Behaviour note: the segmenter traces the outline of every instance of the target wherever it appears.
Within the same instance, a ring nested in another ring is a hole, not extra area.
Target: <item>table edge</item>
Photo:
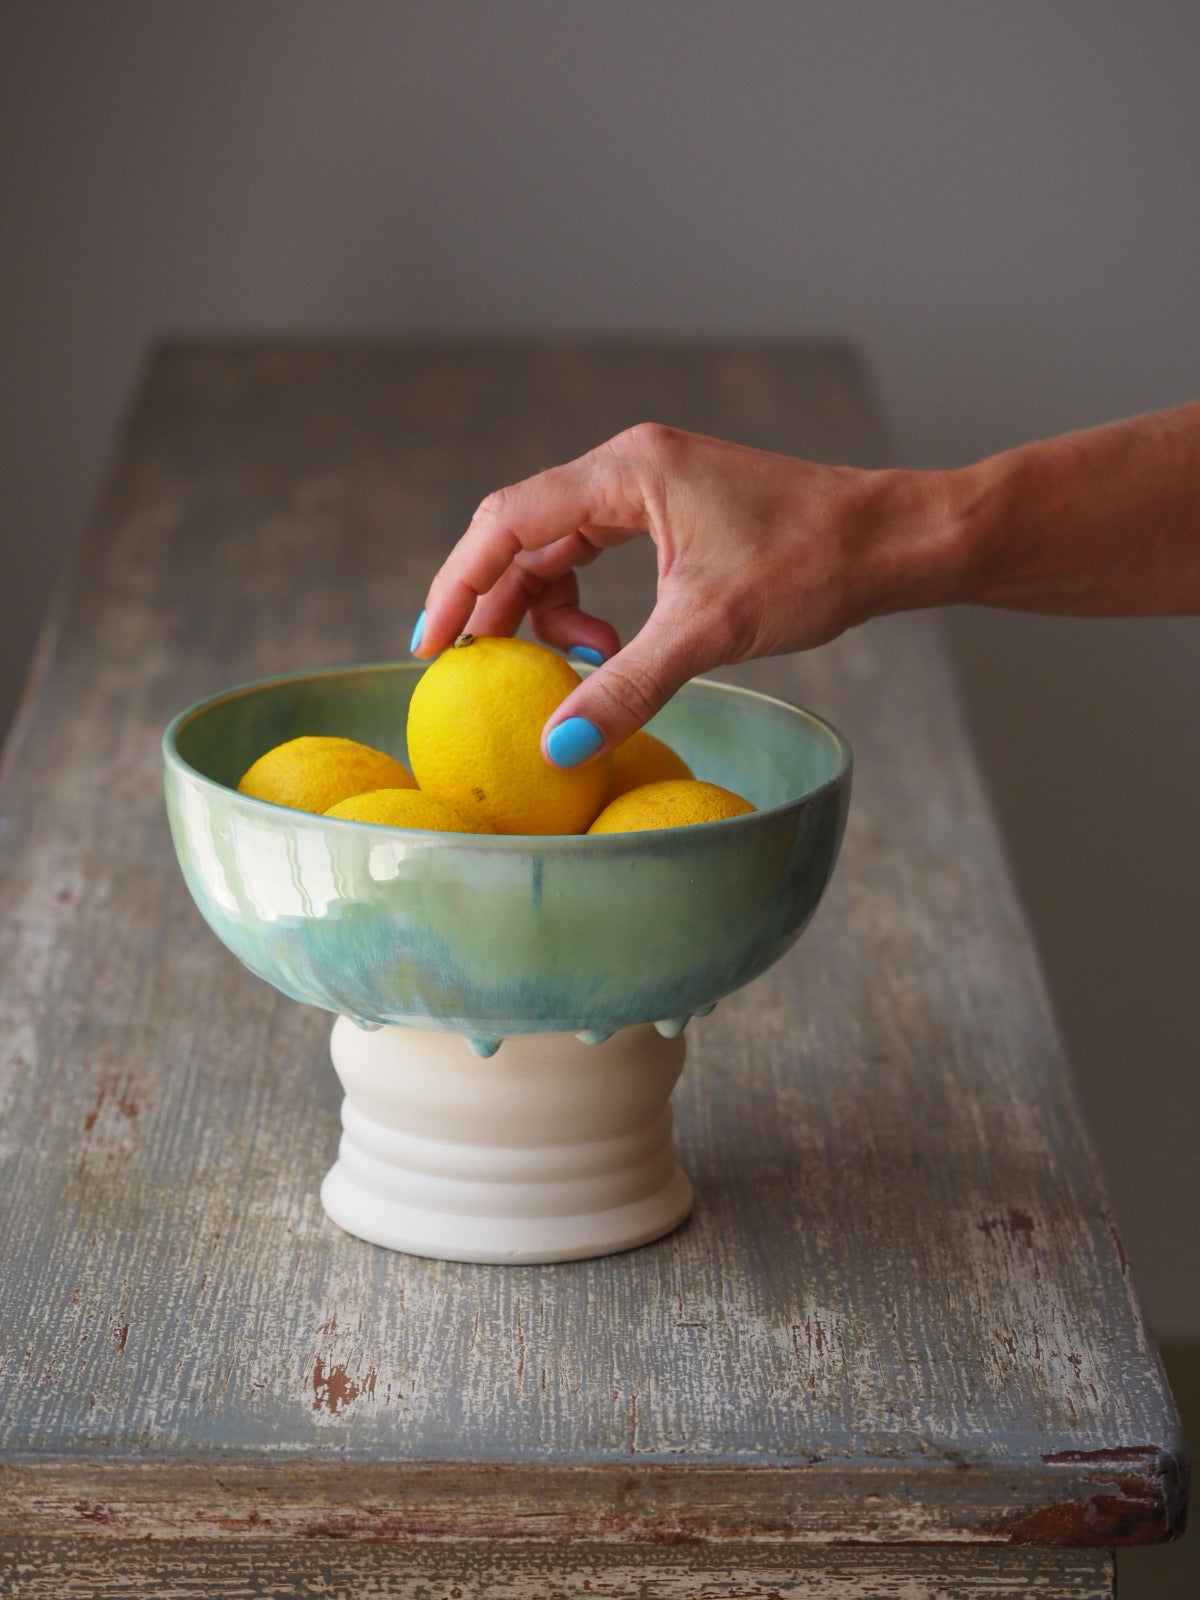
[[[0,1460],[0,1534],[119,1538],[236,1537],[537,1540],[590,1539],[661,1542],[752,1539],[826,1543],[918,1543],[956,1541],[1044,1546],[1124,1546],[1168,1542],[1184,1532],[1188,1466],[1185,1453],[1150,1446],[1101,1452],[1065,1452],[1045,1458],[1039,1469],[961,1463],[800,1463],[783,1466],[624,1464],[593,1465],[367,1460],[332,1451],[326,1456],[209,1455],[171,1461],[131,1457],[95,1460],[43,1455]]]

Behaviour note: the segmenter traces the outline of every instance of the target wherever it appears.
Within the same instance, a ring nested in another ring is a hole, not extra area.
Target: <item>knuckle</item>
[[[657,458],[665,454],[680,436],[678,430],[657,421],[644,421],[633,425],[613,440],[613,445],[624,445],[638,454]]]
[[[468,531],[469,536],[468,548],[473,549],[481,544],[490,548],[504,550],[510,558],[515,557],[523,548],[518,528],[512,487],[505,487],[491,491],[479,504],[472,518]]]
[[[476,523],[483,521],[502,521],[506,515],[511,492],[506,488],[500,488],[489,492],[479,504],[472,520]]]
[[[658,422],[644,421],[633,425],[611,439],[596,452],[596,462],[605,472],[614,476],[623,497],[631,503],[643,507],[661,506],[665,503],[667,483],[679,468],[681,444],[687,437],[676,429]]]

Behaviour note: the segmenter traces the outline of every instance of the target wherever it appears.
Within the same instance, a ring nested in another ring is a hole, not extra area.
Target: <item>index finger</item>
[[[479,596],[488,592],[522,552],[536,550],[576,533],[586,538],[588,527],[605,528],[612,543],[612,530],[623,529],[631,533],[644,530],[644,500],[634,480],[619,466],[606,447],[488,495],[476,511],[469,526],[433,580],[427,598],[423,625],[413,654],[428,658],[451,644],[465,626]]]

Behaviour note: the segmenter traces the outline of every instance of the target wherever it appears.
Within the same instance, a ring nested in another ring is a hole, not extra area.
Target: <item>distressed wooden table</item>
[[[818,709],[846,730],[857,752],[856,793],[842,860],[822,911],[791,957],[690,1030],[690,1064],[677,1097],[681,1150],[699,1191],[695,1218],[674,1236],[629,1255],[564,1266],[507,1269],[420,1261],[360,1244],[324,1219],[316,1188],[335,1151],[339,1091],[327,1056],[328,1018],[286,1000],[241,969],[199,921],[172,858],[160,796],[159,735],[174,711],[231,683],[294,668],[402,655],[429,576],[482,494],[647,416],[829,460],[878,461],[881,437],[858,366],[844,349],[361,344],[172,344],[151,360],[96,517],[51,626],[8,754],[0,838],[0,1076],[4,1268],[0,1281],[0,1590],[17,1597],[319,1595],[462,1596],[1097,1596],[1111,1593],[1111,1547],[1168,1538],[1183,1516],[1183,1443],[1075,1099],[931,618],[890,618],[802,658],[758,664],[733,675]],[[629,630],[649,606],[648,550],[606,557],[584,580],[589,599]]]

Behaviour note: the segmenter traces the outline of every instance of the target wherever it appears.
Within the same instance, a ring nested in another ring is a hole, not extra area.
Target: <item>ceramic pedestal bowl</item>
[[[181,714],[164,735],[167,802],[173,838],[188,887],[207,923],[248,968],[291,997],[336,1013],[331,1054],[346,1093],[339,1156],[320,1191],[327,1214],[350,1233],[393,1249],[461,1261],[532,1262],[574,1259],[629,1248],[670,1232],[691,1210],[692,1187],[676,1162],[669,1097],[684,1063],[684,1025],[766,969],[791,946],[813,914],[833,868],[849,803],[850,753],[841,735],[814,715],[759,694],[701,679],[687,685],[650,725],[703,777],[748,797],[756,813],[692,827],[602,836],[489,836],[386,829],[275,806],[236,793],[238,778],[268,748],[301,734],[343,734],[407,759],[404,734],[409,699],[423,666],[400,664],[326,670],[234,688]]]

